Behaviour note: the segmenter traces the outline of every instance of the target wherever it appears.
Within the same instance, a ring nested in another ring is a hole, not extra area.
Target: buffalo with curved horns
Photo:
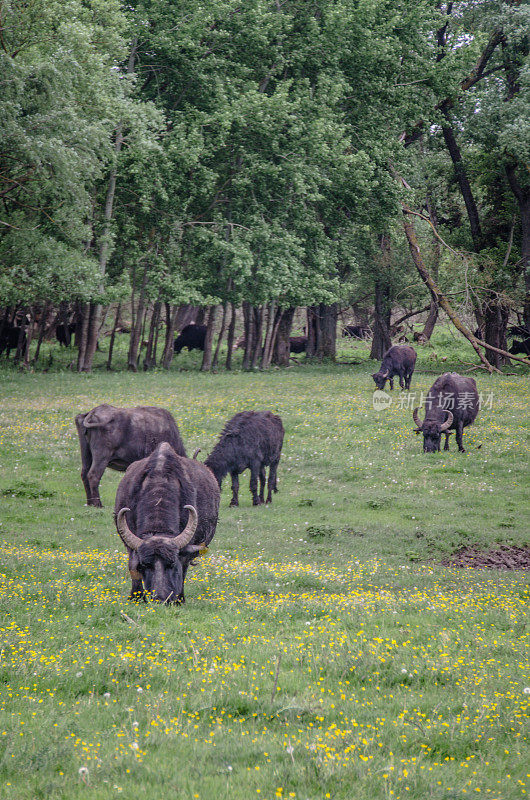
[[[168,442],[178,455],[185,456],[186,452],[176,423],[170,412],[161,408],[151,407],[120,408],[107,404],[103,404],[93,408],[90,412],[76,415],[75,420],[80,444],[82,465],[81,475],[85,489],[88,505],[102,507],[99,491],[99,483],[106,467],[119,471],[125,471],[130,464],[149,455],[162,442]]]
[[[115,509],[116,528],[129,553],[129,570],[132,583],[130,599],[139,599],[146,590],[158,603],[184,603],[184,583],[188,567],[195,557],[208,546],[214,536],[218,517],[220,493],[216,480],[208,468],[198,461],[179,456],[168,443],[163,442],[147,457],[130,465],[117,490]]]
[[[417,428],[414,433],[422,433],[424,438],[423,447],[424,452],[436,452],[440,450],[441,434],[445,434],[444,450],[449,450],[449,436],[454,430],[460,453],[465,451],[463,444],[463,429],[474,422],[479,410],[479,398],[475,380],[469,377],[464,377],[457,373],[445,373],[436,380],[429,391],[425,402],[426,413],[422,423],[418,415],[419,408],[413,409],[413,418]]]

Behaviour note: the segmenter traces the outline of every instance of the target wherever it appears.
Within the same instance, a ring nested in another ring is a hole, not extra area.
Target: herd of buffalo
[[[268,411],[243,411],[227,422],[216,445],[203,463],[197,459],[198,451],[189,459],[174,417],[165,409],[154,407],[121,408],[103,403],[87,413],[78,414],[75,419],[81,449],[82,477],[88,505],[100,507],[99,483],[106,467],[125,472],[116,494],[115,517],[117,530],[128,551],[132,598],[139,599],[146,592],[159,602],[184,603],[184,581],[188,567],[195,557],[207,548],[215,533],[223,478],[230,473],[232,485],[231,506],[238,506],[239,475],[249,468],[253,506],[272,502],[272,492],[277,492],[277,473],[284,437],[284,428],[280,417]],[[439,451],[443,433],[447,450],[450,433],[455,432],[459,451],[464,451],[462,436],[464,427],[473,423],[479,411],[479,399],[475,380],[455,373],[446,373],[435,380],[426,398],[424,421],[420,421],[417,408],[412,411],[417,433],[423,433],[424,452]],[[392,390],[394,377],[398,377],[402,389],[409,389],[416,361],[416,351],[408,345],[394,345],[386,352],[379,371],[372,376],[377,388],[382,391],[388,379]]]

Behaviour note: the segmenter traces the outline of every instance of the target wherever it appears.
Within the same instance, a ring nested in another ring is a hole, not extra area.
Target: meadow
[[[530,647],[528,572],[446,568],[440,563],[463,545],[485,548],[525,544],[530,529],[527,479],[530,448],[528,370],[512,366],[502,377],[473,372],[486,403],[475,425],[463,435],[467,453],[457,454],[453,436],[450,452],[425,455],[413,431],[412,412],[395,389],[391,408],[374,411],[367,345],[342,342],[339,365],[300,365],[267,373],[200,374],[198,353],[184,354],[169,372],[75,374],[63,368],[71,357],[55,348],[47,374],[0,369],[0,634],[0,797],[4,800],[63,800],[147,797],[210,800],[324,800],[525,798],[530,788]],[[215,442],[224,422],[238,410],[267,408],[281,415],[287,432],[273,506],[252,508],[247,473],[241,479],[240,508],[228,508],[230,494],[224,481],[218,530],[208,552],[187,575],[185,607],[127,602],[130,584],[124,549],[113,525],[112,508],[120,474],[107,470],[100,485],[104,509],[87,508],[79,474],[80,460],[73,416],[104,401],[120,405],[159,404],[174,413],[189,453],[201,446],[203,459]],[[432,348],[423,348],[411,390],[426,393],[437,373],[461,366],[466,352],[441,333]]]

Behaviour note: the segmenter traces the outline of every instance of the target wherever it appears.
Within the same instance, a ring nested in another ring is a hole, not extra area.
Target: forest
[[[235,0],[147,0],[124,4],[118,0],[0,0],[0,341],[17,366],[39,369],[39,346],[61,326],[75,337],[76,357],[72,368],[90,373],[102,333],[111,334],[107,364],[111,368],[115,332],[128,333],[128,369],[168,368],[174,355],[174,338],[189,322],[206,326],[201,369],[231,368],[238,322],[245,369],[289,363],[289,339],[296,309],[305,309],[305,356],[319,360],[336,357],[337,319],[367,326],[372,336],[371,356],[379,359],[404,319],[420,319],[419,342],[427,342],[440,316],[468,340],[484,370],[496,371],[507,362],[510,327],[526,337],[530,326],[530,132],[529,6],[517,0],[466,0],[459,2],[384,0],[250,0],[242,5]]]

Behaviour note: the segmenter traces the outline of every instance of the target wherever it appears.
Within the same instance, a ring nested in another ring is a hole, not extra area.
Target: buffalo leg
[[[95,507],[102,507],[102,504],[99,493],[99,484],[104,471],[108,463],[108,459],[100,457],[93,461],[92,464],[87,474],[87,480],[89,487],[90,495],[88,499],[88,505],[92,505]]]
[[[238,473],[236,472],[231,473],[232,489],[232,498],[230,503],[230,507],[239,505],[238,500],[239,482]]]
[[[92,465],[92,455],[83,424],[86,414],[80,414],[76,416],[75,421],[79,439],[81,454],[81,460],[82,464],[81,475],[86,494],[87,502],[90,505],[91,494],[90,487],[87,477],[88,472]]]
[[[265,467],[262,463],[259,470],[259,482],[260,486],[259,497],[262,504],[264,501],[264,495],[266,479],[266,472]]]
[[[448,451],[449,449],[449,443],[450,431],[449,433],[445,433],[445,438],[444,451]]]
[[[463,446],[463,424],[460,420],[456,426],[456,439],[458,447],[460,452],[465,452],[465,448]]]
[[[271,463],[269,470],[268,481],[268,490],[266,503],[272,502],[272,491],[277,492],[277,473],[278,461],[276,461]]]
[[[393,390],[394,386],[394,384],[393,377],[388,379],[390,380],[389,381],[390,389]]]
[[[400,373],[399,378],[399,383],[400,387],[402,390],[407,387],[404,381],[404,377],[403,373]]]
[[[412,372],[408,372],[405,376],[405,388],[406,390],[410,390],[411,380],[412,376]]]
[[[250,486],[249,487],[252,495],[253,501],[252,500],[254,506],[260,505],[263,501],[259,497],[257,492],[258,482],[258,477],[260,469],[260,465],[259,462],[254,462],[251,466]]]

